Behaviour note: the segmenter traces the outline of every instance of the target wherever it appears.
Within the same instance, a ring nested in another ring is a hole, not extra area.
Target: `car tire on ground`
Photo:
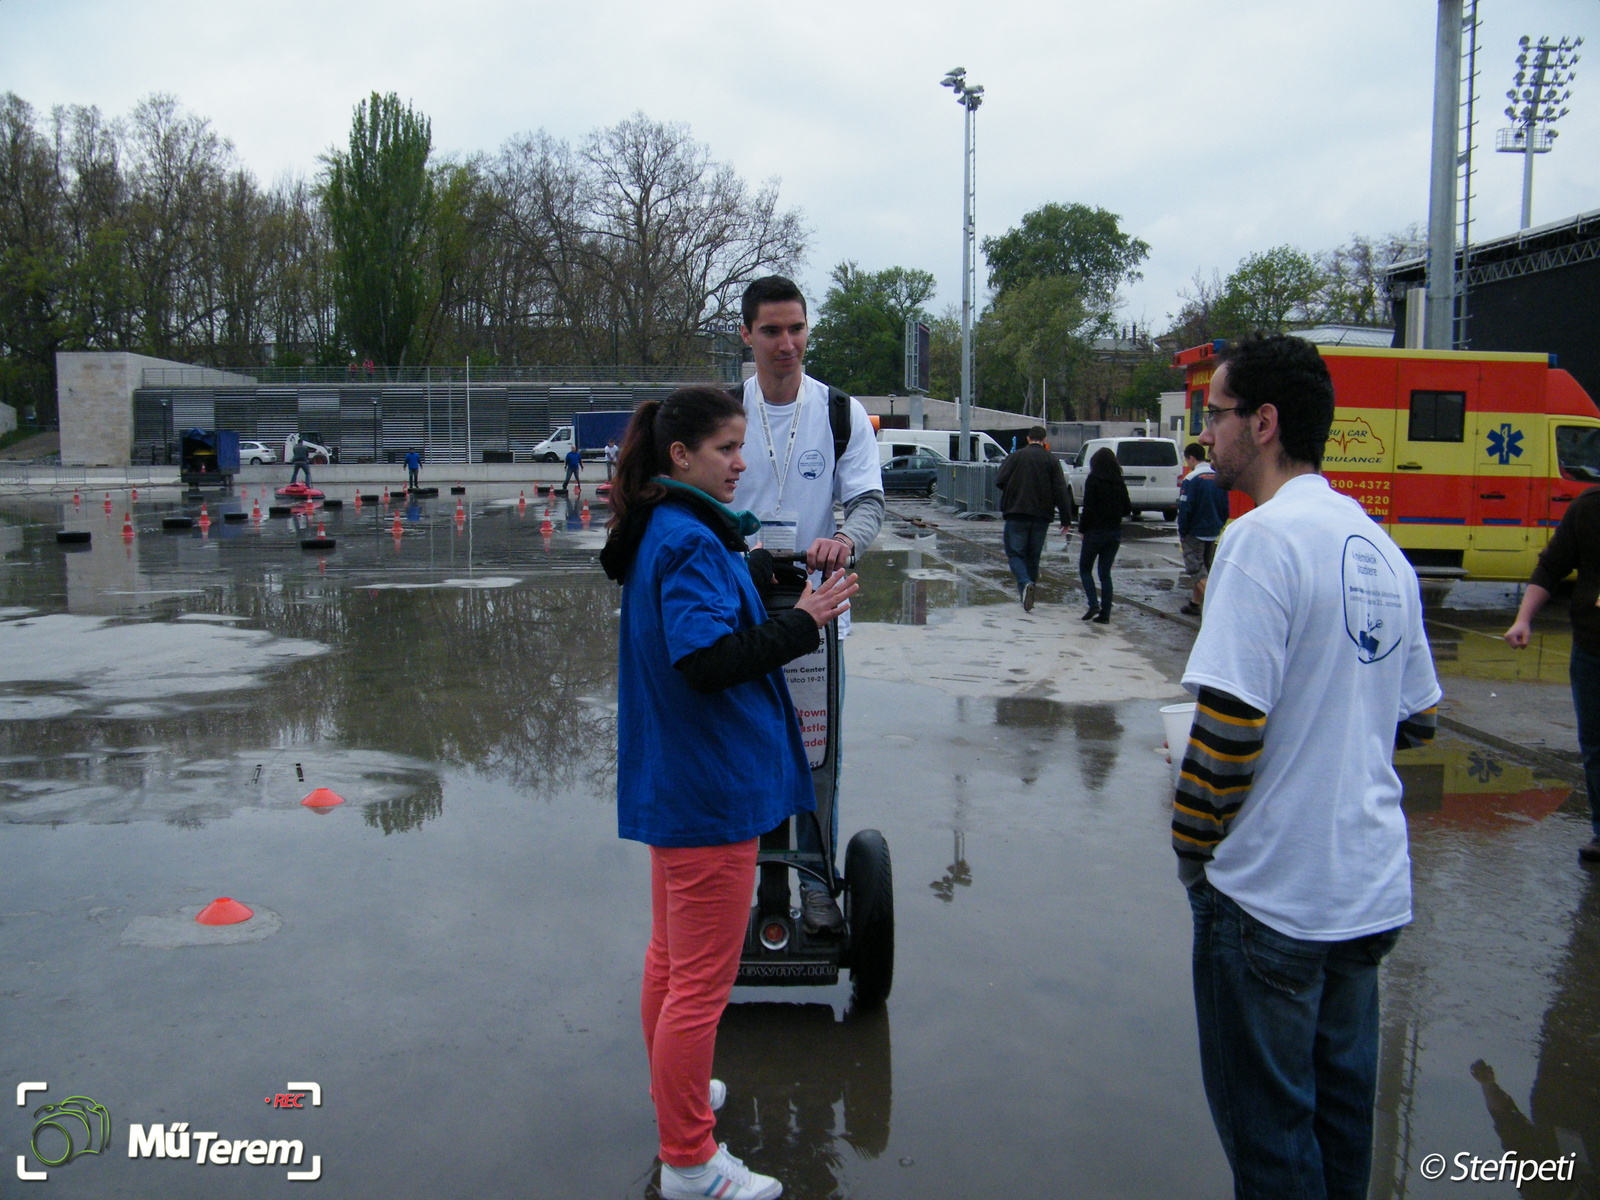
[[[264,460],[258,457],[254,457],[249,460],[250,465],[255,466],[264,465]]]
[[[540,457],[539,461],[545,463],[555,463],[561,461],[556,454],[548,453]]]
[[[927,486],[924,495],[928,498],[932,498],[936,495],[937,487],[937,482],[930,482]]]
[[[891,859],[886,841],[880,831],[870,829],[857,832],[848,843],[845,856],[845,914],[849,938],[848,963],[852,981],[852,1007],[861,1011],[882,1006],[892,987],[894,960],[894,916]]]

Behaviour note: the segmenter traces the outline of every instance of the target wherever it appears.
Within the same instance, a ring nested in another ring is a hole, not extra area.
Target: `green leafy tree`
[[[1184,372],[1161,359],[1152,358],[1135,366],[1127,384],[1117,398],[1123,406],[1139,413],[1144,420],[1160,420],[1160,399],[1163,392],[1183,391],[1185,384]]]
[[[1064,204],[1051,202],[1024,215],[1020,225],[997,237],[985,237],[980,245],[989,265],[989,285],[1000,294],[1030,280],[1066,276],[1078,280],[1085,307],[1109,312],[1116,307],[1117,290],[1123,283],[1140,279],[1139,266],[1149,254],[1149,244],[1122,231],[1119,217],[1107,210],[1078,203]]]
[[[390,364],[405,364],[421,317],[424,303],[423,249],[435,203],[434,179],[427,166],[431,147],[431,123],[392,93],[384,97],[375,92],[355,110],[347,152],[329,153],[323,191],[339,268],[341,317],[354,352]]]
[[[1053,391],[1059,404],[1067,399],[1067,388],[1090,353],[1090,339],[1102,324],[1085,304],[1084,285],[1077,276],[1061,275],[1026,279],[1001,292],[984,318],[986,348],[1010,365],[1012,386],[1008,395],[995,395],[996,387],[986,387],[985,404],[1032,413],[1040,412],[1039,401]]]
[[[881,395],[904,390],[904,325],[909,316],[923,317],[922,306],[936,289],[935,276],[925,271],[895,267],[876,272],[863,272],[853,260],[839,263],[831,272],[832,283],[816,313],[807,358],[807,373],[854,394]]]
[[[1232,336],[1255,330],[1280,333],[1316,323],[1320,318],[1320,299],[1327,279],[1314,257],[1292,246],[1284,245],[1247,256],[1225,282],[1220,304],[1222,324]]]

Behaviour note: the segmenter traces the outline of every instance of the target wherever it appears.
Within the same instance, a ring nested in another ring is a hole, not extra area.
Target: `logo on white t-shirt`
[[[814,449],[810,449],[802,453],[798,461],[798,470],[803,479],[814,480],[823,475],[826,465],[824,457],[820,451]]]
[[[1342,587],[1347,635],[1356,646],[1359,661],[1368,664],[1380,661],[1399,647],[1404,631],[1404,605],[1398,577],[1386,558],[1374,543],[1362,536],[1352,534],[1345,542],[1342,569]]]

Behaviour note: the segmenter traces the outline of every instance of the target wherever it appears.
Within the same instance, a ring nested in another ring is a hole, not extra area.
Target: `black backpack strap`
[[[828,391],[829,413],[830,426],[833,437],[836,464],[841,460],[848,447],[851,436],[851,398],[849,394],[830,385]]]

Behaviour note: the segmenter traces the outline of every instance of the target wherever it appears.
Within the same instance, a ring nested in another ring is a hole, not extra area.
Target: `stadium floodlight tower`
[[[1571,96],[1570,84],[1575,75],[1574,68],[1579,59],[1577,48],[1582,45],[1582,37],[1552,42],[1542,35],[1536,44],[1526,35],[1520,38],[1513,87],[1505,94],[1512,103],[1503,111],[1514,123],[1512,128],[1497,131],[1496,151],[1522,154],[1524,158],[1521,219],[1521,229],[1531,226],[1532,182],[1534,154],[1549,152],[1559,132],[1550,127],[1570,110],[1563,103]]]
[[[964,109],[965,149],[964,153],[963,194],[964,205],[961,339],[961,390],[959,406],[959,460],[966,461],[974,457],[970,440],[973,366],[971,333],[975,259],[975,174],[974,141],[975,112],[982,102],[984,87],[967,83],[965,67],[957,67],[947,73],[941,84],[952,89],[958,102]]]

